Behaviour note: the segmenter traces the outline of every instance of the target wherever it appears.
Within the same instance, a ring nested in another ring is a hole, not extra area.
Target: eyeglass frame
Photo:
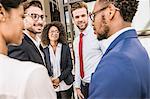
[[[109,5],[108,3],[108,5],[102,8],[95,12],[89,14],[91,20],[94,22],[95,18],[95,16],[101,12],[102,11],[106,9]]]
[[[42,21],[44,21],[46,16],[45,15],[41,15],[34,13],[26,14],[28,13],[24,14],[24,16],[25,16],[29,15],[33,20],[38,21],[39,19],[40,17]],[[36,15],[37,17],[38,18],[33,18],[33,15]]]
[[[48,32],[53,33],[60,34],[60,33],[59,29],[58,31],[56,30],[54,31],[50,31]]]

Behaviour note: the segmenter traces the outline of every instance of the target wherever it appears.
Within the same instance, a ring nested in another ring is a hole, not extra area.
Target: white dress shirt
[[[29,62],[24,62],[10,58],[4,55],[0,54],[0,99],[56,99],[56,94],[53,88],[52,83],[48,75],[46,68],[43,66],[35,63]]]
[[[84,32],[81,32],[84,34],[83,39],[83,59],[84,71],[84,75],[83,80],[80,76],[80,70],[79,55],[79,36],[76,37],[74,41],[73,46],[75,54],[75,80],[74,85],[76,88],[80,88],[81,80],[86,83],[90,83],[91,79],[91,75],[95,70],[101,58],[102,54],[100,47],[100,45],[99,41],[98,41],[96,36],[93,31],[92,26],[89,25]]]
[[[50,55],[51,64],[53,68],[53,77],[54,79],[58,78],[61,74],[60,68],[61,56],[62,44],[61,43],[57,43],[59,44],[57,45],[55,55],[53,49],[51,45],[49,45],[49,49]],[[62,80],[59,84],[59,85],[55,90],[56,92],[61,91],[63,91],[68,89],[73,85],[66,85],[66,83]]]

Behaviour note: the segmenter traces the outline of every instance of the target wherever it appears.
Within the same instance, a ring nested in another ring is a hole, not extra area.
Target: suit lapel
[[[110,45],[104,54],[103,57],[112,49],[114,48],[117,43],[124,39],[129,38],[137,38],[138,37],[135,30],[134,29],[126,31],[118,36]]]
[[[64,60],[66,57],[66,49],[65,45],[62,44],[61,57],[61,63],[60,64],[61,68],[60,66],[61,70],[63,68],[62,65],[65,61]]]
[[[51,75],[52,77],[53,73],[51,64],[50,55],[49,48],[47,47],[43,49],[43,51],[45,55],[44,54],[45,58],[46,66],[49,72],[48,72],[50,77]]]
[[[31,44],[29,45],[33,45],[32,46],[41,58],[43,60],[41,55],[38,49],[31,39],[25,34],[24,39],[29,43]]]

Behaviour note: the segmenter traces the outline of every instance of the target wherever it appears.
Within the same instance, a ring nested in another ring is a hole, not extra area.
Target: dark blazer
[[[41,55],[38,49],[31,39],[30,39],[25,33],[24,38],[21,45],[19,46],[14,46],[10,45],[8,48],[8,56],[9,56],[13,58],[25,61],[30,61],[44,65],[44,63]]]
[[[150,61],[147,53],[139,41],[137,37],[136,31],[133,29],[126,31],[117,37],[110,45],[104,54],[96,69],[95,73],[92,75],[92,79],[90,84],[89,93],[89,98],[87,99],[150,99]]]
[[[60,81],[64,80],[64,82],[68,85],[72,84],[74,80],[72,73],[73,66],[72,61],[70,50],[69,46],[65,44],[62,44],[61,57],[61,63],[60,64],[61,68],[60,66],[61,71],[61,75],[59,77]],[[49,76],[52,76],[52,68],[51,70],[52,66],[51,68],[50,55],[49,48],[47,47],[43,49],[45,56],[46,62],[46,66],[48,70]]]

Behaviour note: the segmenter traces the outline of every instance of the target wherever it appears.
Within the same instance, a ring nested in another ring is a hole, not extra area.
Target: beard
[[[38,34],[42,33],[42,30],[44,29],[39,29],[39,31],[38,31],[34,29],[33,28],[33,27],[31,27],[27,29],[29,31],[34,34]],[[34,28],[35,27],[40,26],[42,28],[44,25],[40,23],[36,24],[33,24]]]
[[[106,39],[110,36],[108,34],[110,29],[106,22],[105,16],[103,14],[102,19],[102,26],[103,30],[98,33],[97,34],[97,38],[99,41],[105,39]]]
[[[28,30],[28,31],[34,34],[40,34],[42,32],[38,32],[30,28],[26,30]]]
[[[84,24],[84,26],[77,25],[77,26],[80,31],[84,31],[88,25],[89,24]]]

